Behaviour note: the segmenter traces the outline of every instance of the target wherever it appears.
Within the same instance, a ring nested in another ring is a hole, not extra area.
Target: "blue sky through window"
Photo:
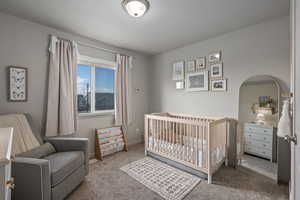
[[[115,71],[112,69],[96,67],[95,72],[95,85],[96,93],[114,93],[115,82],[115,78],[114,75]],[[82,64],[78,64],[77,73],[77,86],[78,94],[81,94],[86,95],[87,91],[87,85],[88,87],[88,92],[90,92],[91,84],[91,66]]]
[[[79,94],[86,95],[87,93],[88,92],[90,92],[91,80],[91,67],[88,65],[78,64],[77,71],[77,93]],[[87,84],[88,86],[88,91],[87,90]]]
[[[115,71],[113,69],[103,68],[96,67],[95,72],[95,85],[96,93],[114,93],[114,87],[115,83],[114,75]]]

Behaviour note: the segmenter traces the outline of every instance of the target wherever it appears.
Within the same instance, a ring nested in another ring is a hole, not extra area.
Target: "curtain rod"
[[[110,49],[105,49],[107,48],[100,47],[86,43],[79,41],[75,41],[77,44],[83,46],[92,48],[97,49],[99,50],[108,52],[114,54],[119,54],[127,56],[130,56],[135,59],[135,56],[128,55],[120,52],[115,51]],[[62,40],[64,40],[71,41],[71,40],[59,37],[56,37]]]
[[[129,56],[135,59],[135,56],[128,55],[120,52],[115,51],[110,49],[105,49],[107,48],[100,47],[86,43],[79,41],[77,41],[77,44],[83,46],[92,48],[97,49],[99,50],[108,52],[114,54],[119,54],[127,56]]]

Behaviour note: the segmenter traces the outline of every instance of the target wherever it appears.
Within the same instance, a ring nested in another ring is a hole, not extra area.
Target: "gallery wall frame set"
[[[7,68],[7,100],[11,102],[26,102],[28,99],[28,69],[24,67],[10,66],[8,67]]]
[[[208,63],[210,68],[206,69],[206,57],[199,57],[193,60],[189,60],[185,63],[184,61],[178,61],[173,63],[173,78],[176,82],[176,89],[179,90],[186,89],[186,91],[193,91],[191,92],[200,91],[209,91],[210,87],[212,91],[227,91],[227,79],[223,78],[223,67],[222,56],[221,51],[214,51],[208,54]]]

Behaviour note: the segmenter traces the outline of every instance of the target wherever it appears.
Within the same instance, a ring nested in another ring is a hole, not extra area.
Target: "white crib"
[[[155,113],[153,114],[145,115],[145,150],[146,156],[148,152],[171,160],[184,165],[193,169],[198,170],[208,175],[208,183],[212,183],[212,176],[219,168],[223,163],[227,164],[227,141],[229,125],[229,118],[219,118],[199,117],[175,114],[167,113]]]

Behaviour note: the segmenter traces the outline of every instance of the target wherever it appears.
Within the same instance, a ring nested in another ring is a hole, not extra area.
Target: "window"
[[[115,69],[116,63],[87,57],[83,57],[85,59],[81,58],[77,66],[77,94],[78,112],[83,114],[91,113],[91,114],[95,113],[114,112],[115,106]]]

